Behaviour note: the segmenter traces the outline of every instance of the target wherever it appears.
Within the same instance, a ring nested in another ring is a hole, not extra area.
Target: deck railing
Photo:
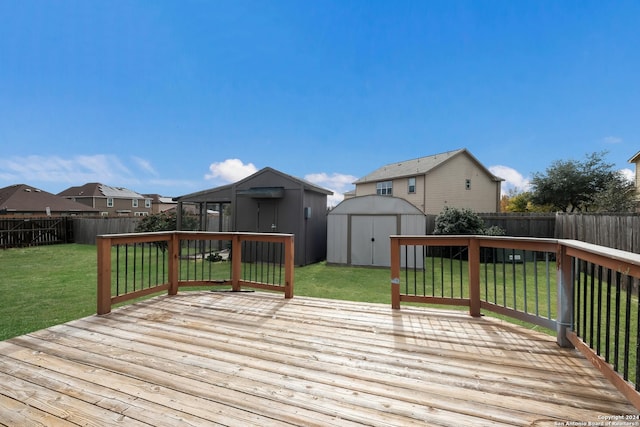
[[[294,236],[289,234],[265,233],[170,232],[103,235],[97,237],[98,275],[98,287],[97,310],[98,314],[110,313],[112,305],[163,291],[174,296],[182,286],[226,286],[237,292],[244,287],[257,288],[283,292],[286,299],[293,297],[294,271]]]
[[[638,354],[640,347],[640,303],[637,285],[640,274],[640,255],[571,240],[476,236],[391,236],[391,269],[392,307],[399,310],[401,302],[416,302],[468,306],[471,316],[480,316],[483,310],[491,311],[555,331],[559,346],[577,348],[640,410],[640,361]]]

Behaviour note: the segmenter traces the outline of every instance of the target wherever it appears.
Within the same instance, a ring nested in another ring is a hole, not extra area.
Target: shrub
[[[433,234],[446,235],[465,235],[469,234],[480,235],[505,235],[504,230],[497,226],[486,228],[484,222],[480,216],[469,209],[463,208],[461,209],[449,207],[445,207],[441,213],[435,218],[435,228]]]

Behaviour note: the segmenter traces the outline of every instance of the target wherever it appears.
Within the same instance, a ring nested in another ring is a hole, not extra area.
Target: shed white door
[[[384,266],[390,266],[390,243],[389,236],[397,233],[397,221],[396,216],[361,216],[355,215],[351,217],[351,231],[350,235],[351,243],[351,265]]]

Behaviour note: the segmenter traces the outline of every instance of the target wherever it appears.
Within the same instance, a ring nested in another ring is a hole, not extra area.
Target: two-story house
[[[470,209],[476,212],[496,212],[500,211],[501,185],[502,179],[494,175],[485,167],[465,148],[438,154],[385,165],[354,182],[355,186],[355,196],[373,195],[392,196],[405,199],[426,214],[439,214],[445,206]]]
[[[138,193],[128,189],[120,187],[113,187],[99,183],[88,183],[81,186],[76,186],[66,189],[57,195],[99,210],[102,216],[146,216],[152,213],[152,198],[144,196]]]

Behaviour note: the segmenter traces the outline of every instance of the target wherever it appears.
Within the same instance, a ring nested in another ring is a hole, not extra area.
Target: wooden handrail
[[[180,249],[181,241],[185,240],[218,241],[232,241],[231,266],[231,278],[229,283],[234,291],[240,291],[243,286],[264,288],[283,292],[285,298],[293,298],[294,270],[294,236],[290,234],[270,233],[214,232],[182,231],[174,232],[135,233],[103,235],[97,236],[97,266],[98,270],[97,293],[97,314],[102,315],[109,313],[113,304],[130,300],[139,297],[166,290],[169,295],[177,294],[179,287],[190,285],[190,283],[181,282],[179,276]],[[165,242],[168,259],[168,278],[166,283],[159,283],[152,287],[137,290],[120,295],[112,296],[112,259],[111,248],[116,245],[147,243],[158,243]],[[241,243],[247,241],[277,243],[283,244],[284,250],[284,286],[279,286],[249,281],[241,279],[242,273],[242,256]]]
[[[401,301],[468,306],[471,317],[479,316],[482,307],[507,316],[544,325],[555,325],[558,345],[564,347],[575,347],[585,355],[603,375],[623,393],[636,408],[640,409],[640,394],[634,384],[624,379],[613,364],[609,363],[581,337],[573,330],[575,273],[575,264],[578,260],[587,262],[629,277],[640,279],[640,255],[574,240],[558,239],[545,239],[497,236],[444,236],[440,235],[418,236],[395,235],[390,237],[391,251],[391,300],[393,309],[400,309]],[[481,248],[490,248],[555,253],[556,261],[556,294],[557,318],[554,322],[543,319],[539,322],[532,313],[520,313],[516,316],[513,311],[482,300],[479,277]],[[468,248],[468,266],[469,298],[458,298],[411,295],[401,295],[401,246],[423,246],[427,247],[440,246],[462,246]],[[606,285],[612,287],[611,282]]]

